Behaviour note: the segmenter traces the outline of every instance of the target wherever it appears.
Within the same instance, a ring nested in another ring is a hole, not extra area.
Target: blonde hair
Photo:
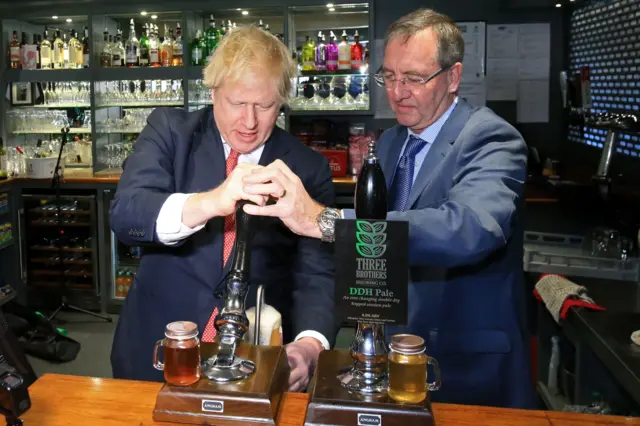
[[[277,82],[277,89],[280,103],[285,103],[289,97],[292,86],[292,79],[296,76],[297,67],[288,48],[273,35],[255,26],[251,25],[234,28],[223,39],[212,56],[209,63],[204,70],[204,85],[214,90],[220,87],[226,82],[235,82],[247,77],[251,73],[266,75],[274,78]]]

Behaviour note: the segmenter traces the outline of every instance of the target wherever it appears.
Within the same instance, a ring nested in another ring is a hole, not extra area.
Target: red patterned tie
[[[223,269],[226,264],[233,249],[235,238],[235,214],[232,214],[225,217],[224,228],[223,262]],[[213,342],[216,336],[215,319],[219,312],[216,306],[202,334],[202,342]],[[226,174],[228,177],[238,163],[239,152],[232,149],[226,161]]]

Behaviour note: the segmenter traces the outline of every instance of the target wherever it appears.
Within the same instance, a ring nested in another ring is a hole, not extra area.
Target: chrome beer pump
[[[384,334],[384,326],[379,324],[358,323],[356,334],[350,348],[350,353],[353,363],[351,370],[337,377],[344,387],[351,391],[367,394],[386,393],[388,383],[387,376],[387,351]],[[375,142],[371,141],[368,146],[368,152],[358,178],[355,201],[356,217],[366,219],[372,219],[385,220],[387,213],[387,195],[385,178],[375,151]]]
[[[244,212],[242,207],[248,202],[240,200],[237,204],[236,217],[236,236],[234,248],[234,254],[230,271],[226,281],[226,294],[223,307],[215,322],[215,326],[220,339],[218,353],[203,362],[202,371],[203,375],[213,381],[222,383],[242,380],[247,378],[254,373],[256,367],[253,361],[241,357],[236,354],[237,346],[243,338],[249,327],[249,321],[246,314],[246,299],[249,287],[250,257],[250,250],[249,245],[253,236],[252,217]],[[255,344],[258,344],[260,310],[263,299],[261,287],[258,292],[258,299],[256,317],[256,323]]]

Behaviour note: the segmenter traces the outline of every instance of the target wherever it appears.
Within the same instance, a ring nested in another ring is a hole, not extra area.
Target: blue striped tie
[[[413,182],[415,162],[415,157],[426,145],[425,141],[413,135],[411,135],[408,141],[403,154],[400,158],[396,171],[393,183],[393,194],[395,195],[391,210],[394,211],[404,211],[407,203]]]

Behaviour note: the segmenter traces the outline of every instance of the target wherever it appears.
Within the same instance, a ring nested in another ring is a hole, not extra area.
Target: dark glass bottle
[[[375,142],[371,141],[368,146],[369,150],[364,162],[357,181],[355,196],[355,207],[356,217],[360,219],[375,219],[382,220],[386,219],[387,211],[387,189],[384,175],[375,152]]]

